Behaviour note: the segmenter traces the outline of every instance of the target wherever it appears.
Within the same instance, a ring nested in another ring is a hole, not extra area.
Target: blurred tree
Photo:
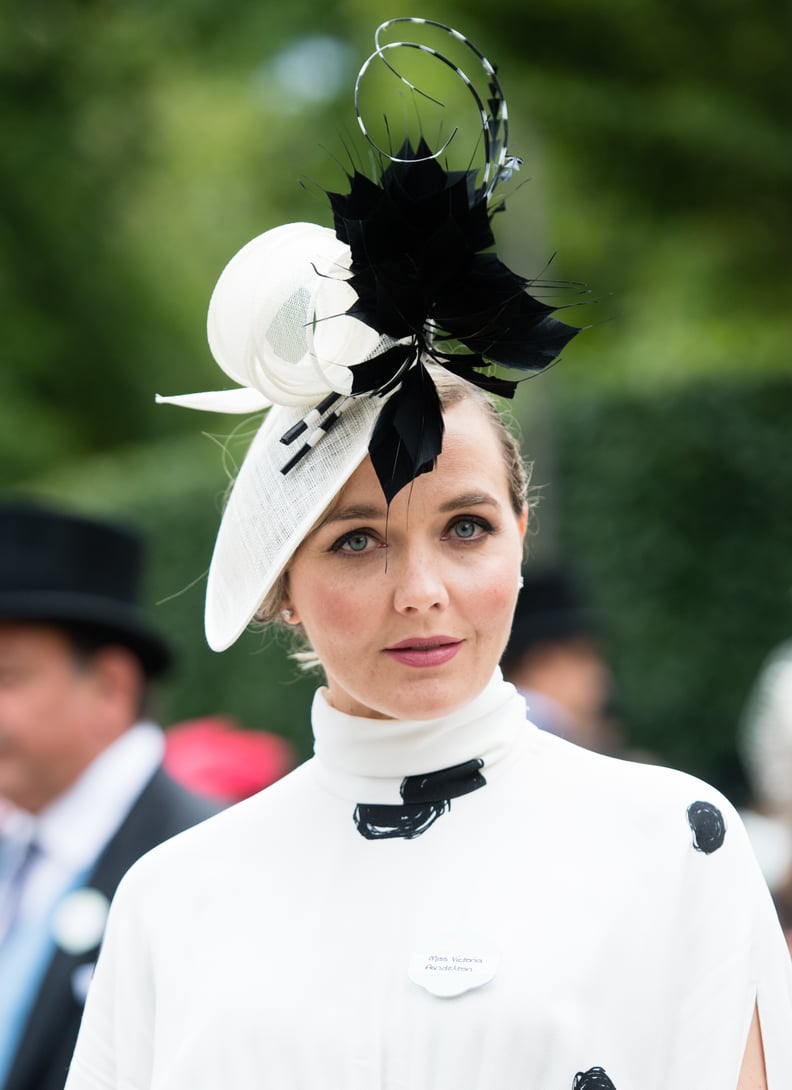
[[[792,238],[792,84],[787,73],[791,14],[772,0],[682,3],[677,0],[563,0],[551,5],[526,5],[506,0],[492,20],[467,0],[457,0],[458,15],[499,59],[510,88],[518,71],[516,120],[530,117],[538,137],[525,131],[525,174],[534,172],[533,147],[540,149],[542,190],[563,273],[586,280],[596,292],[612,295],[606,307],[619,323],[573,345],[569,375],[590,382],[592,367],[612,384],[677,383],[701,373],[788,370],[790,359],[792,269],[786,257]]]
[[[288,24],[308,22],[307,6],[295,4],[279,15],[280,34],[273,32],[273,5],[236,5],[236,11],[195,1],[166,6],[66,0],[60,5],[13,3],[5,7],[0,45],[0,125],[5,151],[0,164],[0,318],[5,335],[5,363],[0,375],[0,483],[15,481],[62,459],[194,426],[194,419],[153,411],[154,390],[188,388],[217,378],[201,330],[210,287],[227,257],[251,234],[289,216],[289,204],[310,199],[296,184],[298,153],[307,136],[284,108],[264,63],[279,40],[289,42]],[[319,145],[318,117],[313,116],[308,144]],[[328,107],[314,104],[315,115]]]
[[[0,275],[0,313],[5,336],[5,363],[0,378],[3,419],[0,457],[9,477],[66,455],[130,439],[134,422],[120,407],[141,400],[140,373],[161,348],[163,333],[146,313],[151,296],[125,252],[119,230],[126,204],[148,166],[147,132],[152,45],[121,9],[67,2],[53,7],[41,4],[16,5],[8,16],[0,50],[0,114],[5,152],[0,165],[0,234],[5,258]]]
[[[194,389],[217,380],[201,334],[208,292],[225,260],[251,235],[287,218],[330,220],[320,188],[296,186],[297,175],[333,186],[352,120],[351,91],[354,72],[371,47],[374,25],[400,9],[366,0],[335,0],[318,10],[306,0],[289,4],[180,0],[168,5],[67,0],[57,6],[13,0],[5,6],[0,44],[0,124],[5,152],[0,163],[0,310],[5,336],[5,364],[0,379],[0,481],[14,481],[60,458],[193,426],[184,416],[152,411],[153,390]],[[510,102],[515,150],[525,155],[524,190],[515,183],[503,249],[515,268],[540,271],[552,250],[560,250],[555,274],[585,280],[607,301],[580,318],[621,317],[568,350],[570,382],[666,383],[702,371],[787,368],[791,318],[788,305],[792,162],[790,83],[784,63],[789,16],[769,0],[683,3],[678,0],[564,0],[552,5],[526,6],[511,0],[487,12],[469,0],[430,4],[424,15],[457,24],[497,60]],[[337,45],[334,76],[321,43]]]
[[[726,383],[701,382],[653,396],[629,393],[565,402],[560,415],[560,481],[553,489],[562,508],[563,546],[566,556],[585,577],[601,616],[619,681],[627,730],[634,742],[736,794],[741,786],[734,738],[745,700],[768,650],[792,633],[792,510],[788,502],[792,480],[792,464],[788,457],[792,383],[787,376]]]

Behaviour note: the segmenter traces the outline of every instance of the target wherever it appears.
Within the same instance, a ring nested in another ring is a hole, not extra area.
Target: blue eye
[[[361,554],[369,551],[372,544],[372,535],[365,531],[353,531],[344,535],[334,542],[329,551],[338,552]]]
[[[342,544],[347,547],[350,551],[357,552],[365,551],[369,542],[369,535],[362,533],[355,533],[348,536]]]
[[[461,518],[452,525],[452,532],[457,539],[466,541],[475,539],[483,535],[492,531],[492,527],[489,523],[482,519],[466,518]]]
[[[473,522],[469,520],[465,520],[456,524],[455,529],[458,537],[463,538],[469,538],[475,536],[478,526]]]

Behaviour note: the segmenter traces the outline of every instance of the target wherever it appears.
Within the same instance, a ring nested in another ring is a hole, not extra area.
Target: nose
[[[401,613],[418,613],[433,610],[443,610],[448,604],[448,593],[442,560],[428,550],[420,549],[408,549],[396,564],[397,570],[393,571],[394,586],[393,599],[395,609]]]

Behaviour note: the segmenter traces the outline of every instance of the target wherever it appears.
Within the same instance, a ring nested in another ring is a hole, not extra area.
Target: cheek
[[[0,720],[7,734],[13,733],[23,738],[37,726],[41,732],[42,724],[48,724],[51,720],[53,710],[57,709],[50,698],[46,686],[35,685],[14,686],[0,694]]]
[[[0,735],[3,751],[12,752],[22,755],[34,756],[41,752],[47,753],[59,742],[62,710],[46,691],[35,690],[28,692],[7,693],[0,701]]]
[[[518,592],[517,576],[519,560],[512,562],[510,558],[506,561],[498,557],[498,560],[465,581],[465,593],[471,601],[475,601],[481,608],[490,610],[492,619],[500,619],[501,614],[507,614],[509,622],[516,603]]]
[[[80,679],[70,676],[54,678],[47,684],[42,683],[31,696],[27,709],[28,721],[38,725],[38,734],[50,736],[68,746],[70,737],[76,741],[88,730],[96,715],[92,690]]]
[[[517,587],[513,572],[501,573],[500,579],[483,581],[477,586],[472,582],[464,592],[466,603],[464,607],[479,634],[479,639],[488,646],[492,646],[499,657],[508,640],[511,629],[517,597]]]
[[[492,591],[488,599],[483,605],[483,609],[492,628],[500,632],[505,629],[508,633],[511,627],[516,603],[516,590],[504,582],[500,587]]]
[[[322,643],[335,646],[342,635],[344,644],[352,641],[356,634],[362,634],[365,619],[371,617],[375,609],[375,596],[364,592],[360,585],[351,585],[345,580],[319,580],[304,585],[293,593],[294,605],[308,637],[315,649],[320,650],[318,645]]]

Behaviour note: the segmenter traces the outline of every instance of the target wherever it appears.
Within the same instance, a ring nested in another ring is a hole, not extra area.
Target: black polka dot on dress
[[[579,1072],[575,1075],[572,1090],[616,1090],[614,1084],[602,1067],[597,1066],[591,1068],[584,1072]]]
[[[724,819],[720,810],[712,804],[704,801],[696,801],[689,806],[687,812],[688,821],[693,835],[693,846],[696,850],[705,854],[711,854],[720,848],[724,841],[726,828]]]

